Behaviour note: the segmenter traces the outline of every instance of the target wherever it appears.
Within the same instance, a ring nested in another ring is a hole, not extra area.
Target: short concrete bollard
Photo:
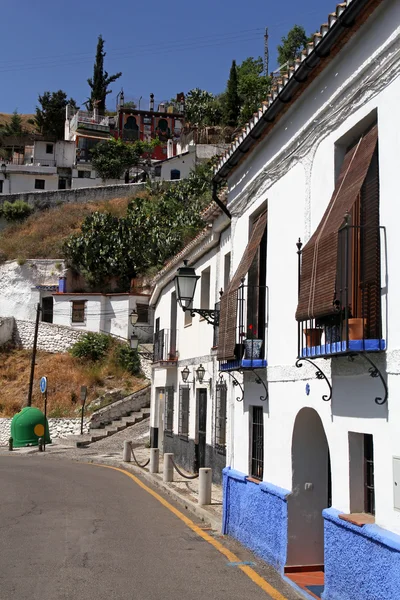
[[[9,439],[9,451],[13,451],[13,439],[11,436]]]
[[[198,505],[211,505],[212,478],[212,468],[199,468],[199,488]]]
[[[39,437],[38,442],[38,451],[41,452],[43,451],[43,438],[41,437]]]
[[[174,468],[172,463],[173,453],[164,453],[163,477],[163,482],[173,482],[173,476]]]
[[[149,469],[150,473],[159,473],[159,449],[157,448],[150,448],[150,458]]]
[[[123,454],[123,462],[131,462],[131,442],[129,441],[124,441]]]

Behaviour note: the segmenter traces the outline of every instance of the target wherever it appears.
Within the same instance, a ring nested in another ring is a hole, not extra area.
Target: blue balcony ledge
[[[219,371],[229,371],[251,369],[258,369],[267,367],[267,359],[236,359],[220,363]]]
[[[302,349],[302,357],[317,357],[319,356],[324,357],[333,355],[337,355],[354,352],[373,352],[384,351],[386,348],[386,343],[384,339],[367,339],[363,340],[353,340],[338,342],[310,347],[306,347]]]

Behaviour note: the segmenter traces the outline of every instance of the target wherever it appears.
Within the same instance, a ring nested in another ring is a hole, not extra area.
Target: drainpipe
[[[213,180],[212,198],[218,206],[228,217],[231,220],[232,217],[230,212],[227,208],[221,201],[218,196],[217,190],[218,184],[214,181]]]

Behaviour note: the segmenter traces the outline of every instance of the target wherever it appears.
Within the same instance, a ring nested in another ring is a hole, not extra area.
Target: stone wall
[[[4,195],[0,196],[0,207],[4,201],[13,202],[17,200],[22,200],[34,208],[40,210],[60,205],[66,203],[86,203],[125,197],[133,196],[138,192],[144,189],[145,183],[136,183],[132,184],[123,184],[78,188],[66,190],[42,191],[36,191],[21,193]]]
[[[0,347],[8,342],[12,341],[14,328],[14,317],[7,317],[5,318],[0,318]]]
[[[80,430],[81,422],[80,418],[74,419],[49,418],[49,426],[50,436],[52,440],[59,438],[64,438],[70,435],[76,435],[80,434]],[[11,422],[11,418],[0,418],[0,445],[7,445],[10,437]],[[89,421],[91,420],[85,417],[83,430],[86,434],[89,430]]]
[[[137,412],[142,408],[146,408],[150,407],[150,385],[136,392],[131,395],[116,401],[100,409],[93,413],[91,418],[90,427],[92,429],[100,428],[102,425],[106,425],[110,423],[115,419],[129,415],[132,412]]]
[[[65,352],[84,335],[84,331],[78,330],[65,326],[57,325],[48,323],[40,322],[38,336],[37,349],[54,353],[61,352]],[[32,348],[34,337],[35,322],[31,321],[15,320],[13,340],[18,347],[27,349]]]

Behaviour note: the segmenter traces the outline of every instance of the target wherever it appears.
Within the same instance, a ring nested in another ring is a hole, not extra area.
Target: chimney
[[[150,95],[150,102],[149,109],[150,111],[154,111],[154,95],[152,92]]]

